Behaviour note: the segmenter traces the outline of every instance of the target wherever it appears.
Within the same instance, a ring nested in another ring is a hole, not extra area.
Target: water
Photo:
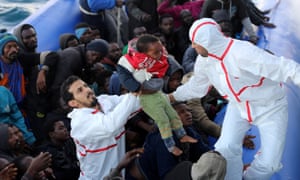
[[[0,29],[6,28],[5,29],[9,30],[19,23],[27,17],[38,10],[41,7],[46,4],[48,0],[0,0]]]

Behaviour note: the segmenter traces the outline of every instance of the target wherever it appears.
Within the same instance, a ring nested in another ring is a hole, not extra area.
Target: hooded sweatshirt
[[[59,42],[61,50],[62,50],[66,48],[67,48],[68,42],[69,41],[72,39],[77,39],[79,41],[75,34],[69,33],[65,33],[61,35],[59,39]]]
[[[28,26],[34,29],[35,31],[35,29],[32,25],[28,24],[22,24],[22,25],[17,27],[17,28],[14,29],[13,34],[17,37],[19,46],[25,51],[27,51],[27,50],[23,42],[22,37],[22,31],[23,31],[25,26]]]

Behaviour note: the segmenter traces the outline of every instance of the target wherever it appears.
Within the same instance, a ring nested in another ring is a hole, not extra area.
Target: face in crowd
[[[23,43],[26,49],[31,52],[34,52],[37,47],[37,35],[35,30],[33,29],[35,28],[27,28],[29,29],[24,29],[21,34],[22,40]]]
[[[75,80],[71,85],[69,89],[69,93],[73,94],[73,99],[68,102],[69,106],[71,107],[80,108],[85,107],[92,108],[96,106],[97,104],[97,100],[95,95],[93,91],[84,81],[80,80]]]
[[[19,47],[17,43],[18,42],[13,41],[9,41],[11,42],[6,43],[3,49],[3,56],[2,54],[3,60],[4,62],[9,64],[15,62],[17,60],[17,56],[19,51]]]

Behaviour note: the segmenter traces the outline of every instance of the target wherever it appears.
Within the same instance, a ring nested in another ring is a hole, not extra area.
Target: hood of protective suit
[[[203,19],[196,20],[191,27],[189,31],[189,37],[191,41],[192,42],[197,44],[203,47],[207,50],[209,54],[213,54],[219,56],[221,56],[227,47],[229,42],[230,38],[224,36],[219,25],[212,19],[210,18],[201,18]]]

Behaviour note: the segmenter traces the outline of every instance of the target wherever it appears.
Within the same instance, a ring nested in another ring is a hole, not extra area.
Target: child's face
[[[177,88],[177,87],[181,85],[182,75],[181,71],[177,71],[171,75],[169,80],[168,87],[170,91],[171,92],[175,91]]]
[[[160,41],[156,41],[158,42],[151,43],[149,44],[148,51],[145,53],[149,56],[154,59],[159,60],[161,58],[163,50],[163,46]]]

